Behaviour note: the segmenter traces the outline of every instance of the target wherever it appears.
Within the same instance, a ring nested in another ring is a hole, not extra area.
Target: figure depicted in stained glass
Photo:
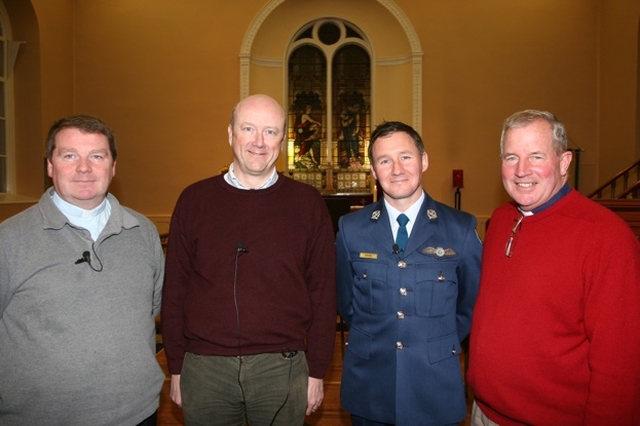
[[[310,114],[312,109],[311,105],[306,105],[304,111],[299,117],[296,123],[295,129],[296,133],[296,146],[299,146],[298,157],[298,161],[304,163],[303,157],[307,155],[315,167],[320,163],[320,133],[322,128],[322,124],[312,118]]]
[[[338,141],[338,161],[341,168],[346,168],[352,170],[361,168],[365,162],[364,148],[366,137],[367,109],[367,103],[362,93],[358,91],[343,91],[337,97],[337,102],[335,108],[336,114],[334,119],[336,124],[334,127],[335,136]]]
[[[346,152],[348,164],[352,165],[355,163],[361,164],[361,158],[359,149],[360,119],[359,121],[360,106],[357,102],[355,104],[346,106],[342,111],[340,116],[341,124],[342,136]]]

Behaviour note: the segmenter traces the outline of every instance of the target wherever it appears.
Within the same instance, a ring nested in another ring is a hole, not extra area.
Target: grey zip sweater
[[[0,224],[0,425],[128,425],[133,426],[150,416],[157,409],[164,376],[155,359],[155,316],[159,311],[164,269],[164,258],[155,226],[142,215],[120,205],[115,197],[107,195],[112,207],[111,216],[95,244],[87,230],[74,227],[51,201],[51,188],[41,198],[38,204]],[[75,262],[89,251],[91,262]]]

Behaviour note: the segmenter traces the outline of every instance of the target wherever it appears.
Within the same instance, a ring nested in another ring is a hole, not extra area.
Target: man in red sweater
[[[246,423],[268,425],[302,425],[305,415],[317,410],[323,399],[323,378],[331,359],[335,337],[336,301],[334,231],[326,204],[317,189],[278,174],[275,167],[285,136],[286,115],[278,103],[268,96],[255,95],[242,100],[234,109],[227,134],[235,158],[228,173],[197,182],[184,190],[175,207],[170,227],[162,308],[163,335],[171,381],[170,396],[182,408],[187,425],[241,426]]]
[[[505,188],[514,201],[499,207],[492,215],[484,244],[480,289],[472,323],[468,377],[475,396],[471,425],[564,425],[640,425],[640,244],[625,223],[611,211],[588,199],[568,186],[567,177],[572,155],[567,149],[567,138],[564,126],[551,113],[528,110],[514,114],[505,121],[501,141],[502,177]]]

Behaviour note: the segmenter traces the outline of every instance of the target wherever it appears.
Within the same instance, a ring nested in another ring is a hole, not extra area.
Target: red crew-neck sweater
[[[496,209],[491,219],[484,246],[480,289],[472,324],[468,377],[479,405],[488,417],[502,426],[517,425],[640,425],[640,244],[627,225],[617,215],[574,191],[547,209],[524,219],[514,235],[513,258],[505,256],[505,246],[516,219],[522,216],[511,203]]]

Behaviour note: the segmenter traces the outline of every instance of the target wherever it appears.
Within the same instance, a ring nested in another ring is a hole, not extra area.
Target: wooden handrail
[[[621,199],[628,198],[632,198],[636,199],[640,198],[639,193],[640,195],[640,181],[639,179],[636,183],[620,194],[619,194],[618,198]]]
[[[603,192],[607,189],[611,189],[611,196],[608,198],[625,198],[629,195],[638,195],[637,187],[640,180],[640,159],[628,166],[618,173],[612,178],[588,195],[589,198],[601,199]],[[617,181],[622,178],[622,193],[617,195],[615,194],[617,183]],[[635,183],[629,189],[629,176],[635,167],[636,171],[636,177],[630,181]]]

